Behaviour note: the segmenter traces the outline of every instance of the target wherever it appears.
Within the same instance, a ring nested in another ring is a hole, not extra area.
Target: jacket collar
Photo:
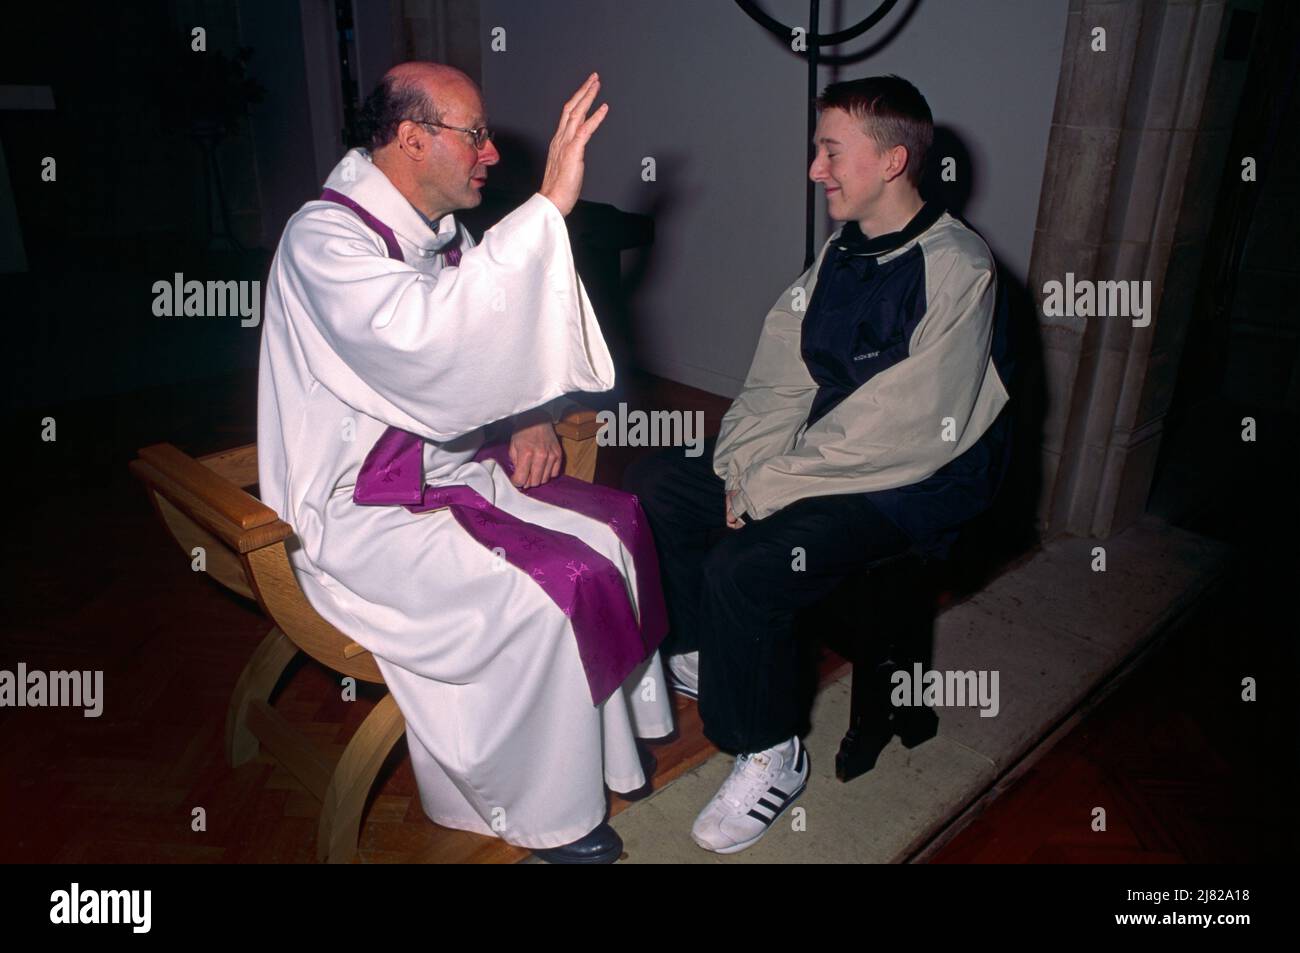
[[[432,252],[439,250],[457,237],[458,226],[453,214],[448,213],[435,224],[423,216],[395,187],[384,173],[375,166],[368,152],[360,148],[352,148],[331,172],[324,186],[347,196],[389,227],[407,243],[423,251]]]
[[[908,223],[900,230],[869,239],[863,235],[856,221],[847,221],[832,240],[839,251],[847,254],[879,257],[896,250],[911,242],[935,224],[944,212],[943,205],[934,201],[927,201]]]

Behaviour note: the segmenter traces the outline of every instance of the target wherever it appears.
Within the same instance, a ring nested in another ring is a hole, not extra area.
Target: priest
[[[551,416],[565,393],[611,389],[613,364],[572,258],[564,220],[580,196],[586,145],[609,111],[606,104],[591,112],[600,79],[592,74],[563,107],[539,191],[474,242],[452,213],[478,204],[488,170],[498,159],[477,85],[458,70],[432,63],[405,63],[387,72],[362,110],[363,145],[345,154],[321,192],[289,220],[270,270],[260,361],[259,474],[262,498],[296,529],[291,559],[306,596],[322,616],[372,653],[406,720],[408,745],[425,814],[440,825],[502,838],[563,863],[611,862],[623,846],[606,822],[606,789],[628,793],[647,784],[636,737],[661,737],[673,729],[656,646],[667,629],[653,550],[634,496],[564,478]],[[484,426],[507,418],[514,429],[508,448],[484,447]]]

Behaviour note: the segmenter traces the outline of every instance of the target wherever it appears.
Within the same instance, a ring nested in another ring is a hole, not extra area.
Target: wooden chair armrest
[[[270,508],[170,444],[159,444],[142,449],[137,460],[130,464],[131,471],[151,488],[166,498],[179,509],[240,553],[245,553],[282,540],[291,535],[293,529]]]
[[[577,404],[572,404],[565,412],[555,426],[556,434],[563,438],[573,440],[587,440],[595,437],[600,428],[595,411]]]
[[[193,459],[169,443],[160,443],[139,450],[139,459],[130,463],[131,472],[241,554],[286,539],[293,531],[275,512],[242,489],[257,482],[257,446],[251,444]],[[593,478],[595,458],[594,440],[600,428],[595,411],[575,403],[569,406],[555,426],[557,435],[566,442],[567,472],[589,482]]]
[[[251,443],[246,445],[206,455],[198,458],[198,462],[237,487],[246,488],[258,482],[258,470],[257,443]]]

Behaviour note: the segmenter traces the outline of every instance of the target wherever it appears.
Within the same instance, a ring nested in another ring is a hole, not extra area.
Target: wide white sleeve
[[[376,419],[435,441],[446,441],[573,391],[606,391],[614,385],[614,368],[589,300],[576,272],[563,217],[550,201],[538,193],[488,231],[481,243],[464,251],[460,264],[430,276],[382,254],[376,237],[346,208],[319,207],[302,213],[288,228],[275,279],[312,376],[343,402]]]
[[[889,489],[922,481],[970,446],[983,432],[974,432],[984,420],[974,421],[977,402],[989,371],[996,280],[992,269],[954,255],[935,285],[936,291],[911,339],[909,356],[871,378],[805,431],[795,447],[788,452],[756,462],[741,476],[733,510],[761,519],[802,498]]]

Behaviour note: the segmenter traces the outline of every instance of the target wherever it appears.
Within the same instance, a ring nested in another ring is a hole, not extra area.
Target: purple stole
[[[522,492],[540,502],[566,509],[608,526],[628,551],[636,568],[639,623],[621,571],[576,536],[528,523],[496,507],[467,485],[436,486],[425,485],[423,471],[423,437],[389,426],[367,455],[355,481],[354,502],[363,505],[401,505],[414,514],[446,507],[467,535],[530,577],[571,622],[594,705],[602,703],[657,649],[668,628],[655,547],[635,495],[563,476]],[[326,188],[320,198],[347,206],[382,237],[391,259],[404,260],[393,231],[347,196]],[[499,443],[480,448],[475,461],[493,460],[511,476],[514,470],[506,447]],[[462,252],[454,244],[443,251],[447,265],[458,266]]]

